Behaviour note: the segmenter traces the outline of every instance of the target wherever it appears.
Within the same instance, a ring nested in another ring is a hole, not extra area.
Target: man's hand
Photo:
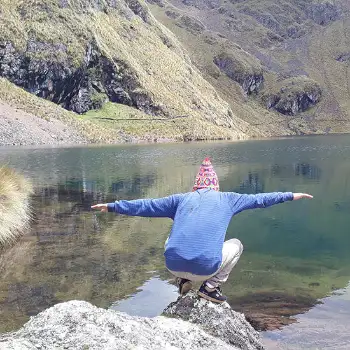
[[[106,212],[108,211],[107,204],[97,204],[90,207],[93,209],[100,210],[102,212]]]
[[[304,193],[293,193],[293,200],[297,200],[305,198],[310,199],[314,198],[313,197],[312,195]]]

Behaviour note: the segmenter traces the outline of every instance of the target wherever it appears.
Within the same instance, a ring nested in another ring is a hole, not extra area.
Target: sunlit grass
[[[29,197],[32,192],[32,186],[26,179],[9,168],[1,167],[0,172],[0,249],[11,245],[28,229],[31,218],[31,212],[30,208]]]

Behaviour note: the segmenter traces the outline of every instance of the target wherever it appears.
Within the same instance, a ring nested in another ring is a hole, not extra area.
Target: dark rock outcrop
[[[34,317],[16,332],[0,336],[0,349],[51,349],[56,348],[82,350],[88,349],[92,350],[125,349],[135,348],[147,350],[160,349],[186,349],[197,350],[201,349],[216,350],[263,349],[258,339],[258,334],[247,322],[242,315],[232,311],[229,306],[217,306],[207,302],[199,302],[195,295],[191,294],[176,305],[183,311],[173,311],[174,305],[170,306],[166,312],[170,316],[178,317],[181,313],[191,322],[165,317],[147,318],[135,317],[115,311],[98,308],[85,301],[72,301],[55,305]],[[191,313],[190,308],[195,309]],[[212,324],[212,331],[209,330]]]
[[[197,19],[193,17],[185,15],[184,15],[177,19],[176,24],[178,26],[185,29],[189,32],[195,35],[201,34],[205,29],[205,27],[203,23]]]
[[[223,72],[230,78],[235,81],[241,86],[245,93],[249,95],[253,93],[258,93],[262,87],[264,80],[263,72],[261,68],[257,66],[253,66],[248,63],[238,59],[237,55],[235,55],[228,53],[221,53],[214,58],[214,62],[219,68]]]
[[[87,45],[85,55],[82,62],[76,67],[70,62],[65,45],[53,45],[33,40],[28,42],[26,51],[22,52],[16,50],[10,42],[0,43],[0,75],[6,78],[17,85],[38,96],[52,101],[69,110],[79,113],[83,113],[91,109],[100,108],[104,100],[136,107],[150,114],[157,114],[160,110],[153,105],[149,97],[139,92],[139,87],[136,79],[126,64],[116,58],[112,60],[103,55],[95,44],[91,43]],[[62,59],[57,61],[57,55],[61,55]]]
[[[262,98],[263,102],[268,109],[272,108],[281,113],[285,115],[291,115],[293,116],[305,111],[311,107],[315,105],[321,100],[322,94],[322,90],[320,86],[316,83],[311,81],[298,81],[294,82],[292,78],[291,80],[286,82],[286,86],[282,88],[276,93],[270,93],[264,94]]]

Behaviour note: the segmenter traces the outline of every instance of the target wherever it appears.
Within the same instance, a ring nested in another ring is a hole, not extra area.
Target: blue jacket
[[[168,197],[156,199],[141,199],[128,201],[122,200],[108,204],[108,211],[126,215],[150,217],[167,217],[174,220],[170,235],[165,248],[165,261],[168,269],[174,271],[188,272],[198,275],[211,275],[219,269],[222,261],[222,250],[227,228],[232,217],[243,210],[268,207],[275,204],[293,200],[293,192],[282,192],[254,194],[250,195],[231,192],[219,192],[209,189],[201,189],[196,191],[182,194],[175,194]]]

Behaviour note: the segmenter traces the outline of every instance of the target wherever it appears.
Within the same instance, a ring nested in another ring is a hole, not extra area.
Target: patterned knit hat
[[[219,181],[216,172],[215,172],[213,167],[209,158],[205,158],[200,167],[200,169],[196,177],[195,182],[193,189],[193,191],[195,191],[202,188],[210,188],[216,191],[219,191]]]

